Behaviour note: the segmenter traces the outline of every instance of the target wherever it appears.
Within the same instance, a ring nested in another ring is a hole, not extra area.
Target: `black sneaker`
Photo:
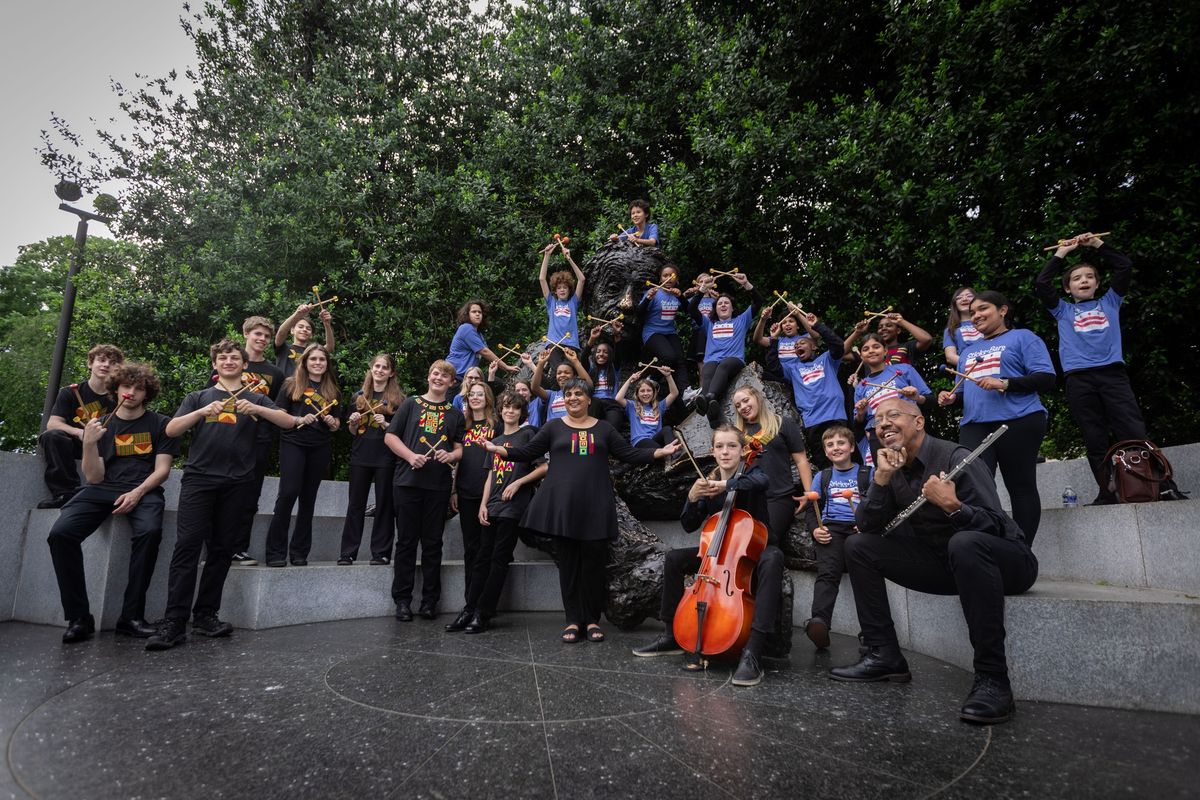
[[[732,685],[747,687],[756,685],[761,682],[764,672],[756,655],[748,649],[744,649],[731,681]]]
[[[170,649],[177,645],[186,641],[186,619],[165,619],[155,634],[148,639],[145,649],[149,651],[157,651]]]
[[[204,614],[193,617],[192,631],[197,634],[212,638],[225,637],[230,635],[233,631],[233,627],[230,623],[219,620],[216,614]]]
[[[390,558],[386,556],[380,557],[373,557],[369,562],[370,565],[377,566],[385,566],[390,564]]]
[[[349,566],[354,564],[353,559],[345,557],[338,558],[337,565],[342,566]]]
[[[73,493],[58,494],[48,500],[40,501],[37,505],[37,509],[57,509],[63,506],[73,497]]]
[[[256,566],[259,562],[248,553],[243,551],[235,554],[231,560],[231,566]]]
[[[645,657],[653,657],[682,654],[683,650],[675,640],[671,633],[664,632],[649,644],[633,649],[632,653],[636,656]]]

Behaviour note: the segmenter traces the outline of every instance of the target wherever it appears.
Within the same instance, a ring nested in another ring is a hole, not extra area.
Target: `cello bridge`
[[[704,581],[712,584],[719,587],[720,585],[720,581],[713,577],[706,575],[698,574],[695,576],[695,580],[700,581]]]

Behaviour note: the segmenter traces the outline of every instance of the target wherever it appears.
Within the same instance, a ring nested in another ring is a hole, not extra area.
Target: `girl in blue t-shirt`
[[[651,368],[645,368],[631,376],[621,386],[616,395],[616,402],[623,407],[629,421],[631,442],[635,447],[654,448],[667,445],[675,439],[673,429],[663,423],[664,414],[678,396],[678,390],[669,367],[656,365]],[[649,369],[657,369],[667,382],[668,392],[664,400],[657,400],[658,387],[653,380],[643,377]],[[627,392],[635,379],[633,400],[626,400]]]
[[[845,425],[847,421],[845,393],[838,378],[838,370],[845,352],[844,340],[812,313],[797,316],[809,335],[798,338],[796,345],[796,359],[787,366],[786,371],[792,384],[794,400],[801,415],[809,451],[814,461],[821,467],[827,466],[822,437],[825,430],[835,425]],[[828,346],[825,352],[817,354],[818,338]]]
[[[970,318],[970,305],[976,296],[972,287],[963,286],[956,289],[952,296],[947,322],[943,332],[943,346],[946,363],[956,368],[960,362],[960,354],[966,347],[982,338]]]
[[[875,432],[875,410],[884,400],[896,398],[905,399],[920,407],[930,405],[933,393],[910,364],[894,364],[889,362],[888,349],[881,337],[876,334],[866,334],[861,341],[859,352],[865,366],[866,376],[856,385],[854,395],[855,423],[865,428],[865,436],[874,462],[880,444]]]
[[[659,283],[664,289],[653,286],[646,291],[637,308],[642,327],[642,359],[648,363],[657,357],[659,363],[670,367],[679,378],[679,382],[684,386],[688,385],[689,378],[682,344],[676,331],[676,320],[679,311],[684,308],[683,293],[678,289],[679,271],[675,265],[668,263],[662,267],[659,273]]]
[[[619,431],[626,416],[614,398],[620,381],[620,373],[615,364],[612,343],[599,339],[603,325],[592,327],[585,352],[587,356],[588,372],[595,381],[593,395],[589,412],[593,416],[607,421]]]
[[[632,225],[624,230],[621,234],[613,234],[608,238],[613,242],[627,242],[635,245],[653,247],[660,247],[658,226],[654,223],[649,221],[650,213],[650,207],[647,201],[642,199],[637,199],[630,203],[630,217]]]
[[[1006,298],[998,292],[989,290],[977,294],[971,305],[972,321],[983,337],[959,354],[970,380],[963,380],[958,392],[943,391],[938,394],[938,405],[950,406],[962,399],[963,407],[959,443],[972,450],[1003,423],[1009,431],[979,456],[992,472],[999,466],[1012,503],[1012,516],[1025,535],[1027,544],[1032,545],[1040,520],[1041,504],[1036,481],[1036,460],[1046,428],[1046,411],[1037,394],[1055,386],[1054,368],[1044,341],[1028,330],[1010,328],[1008,321],[1010,307]]]
[[[704,363],[702,369],[700,391],[695,400],[697,410],[706,415],[711,426],[715,429],[723,420],[723,400],[726,389],[745,365],[744,361],[746,337],[753,321],[755,304],[761,301],[745,273],[737,272],[731,277],[744,289],[751,292],[751,302],[744,311],[736,315],[732,296],[722,292],[715,301],[713,316],[705,319],[698,311],[699,295],[694,296],[688,307],[689,314],[703,329],[706,341]]]
[[[1109,466],[1104,459],[1110,443],[1110,431],[1116,441],[1147,438],[1147,427],[1130,382],[1123,357],[1120,324],[1120,307],[1130,288],[1132,267],[1130,259],[1089,232],[1063,242],[1036,278],[1035,288],[1044,305],[1057,322],[1060,359],[1064,374],[1066,402],[1081,431],[1090,464],[1098,485],[1098,494],[1094,504],[1110,504],[1118,501],[1109,487]],[[1065,257],[1080,247],[1094,248],[1115,266],[1108,290],[1097,298],[1100,284],[1098,269],[1083,260],[1062,271],[1061,286],[1071,297],[1071,302],[1062,300],[1052,281],[1065,265]]]
[[[498,361],[507,372],[517,372],[518,368],[504,363],[488,346],[482,335],[482,331],[486,324],[488,306],[483,300],[469,300],[459,310],[457,314],[458,327],[453,337],[446,360],[454,366],[457,379],[461,379],[469,368],[477,364],[481,357],[488,361]]]
[[[562,347],[580,352],[582,347],[579,335],[577,316],[584,290],[585,275],[571,257],[570,250],[558,240],[543,249],[543,258],[539,272],[539,280],[547,315],[547,339],[551,342],[560,343]],[[550,258],[555,247],[561,250],[571,269],[557,271],[547,278]],[[564,358],[564,351],[553,347],[547,370],[551,376]]]
[[[769,331],[766,326],[772,314],[769,306],[758,319],[751,337],[754,342],[766,350],[766,361],[763,372],[764,379],[779,382],[791,382],[790,371],[798,360],[797,347],[799,340],[808,336],[802,329],[797,312],[793,311],[788,313],[778,322],[771,324]]]
[[[532,379],[516,379],[513,385],[513,391],[518,395],[523,398],[526,404],[526,417],[524,424],[536,430],[543,424],[543,401],[533,393]]]

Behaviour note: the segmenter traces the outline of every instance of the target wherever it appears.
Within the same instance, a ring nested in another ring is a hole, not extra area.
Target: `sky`
[[[0,175],[4,176],[4,191],[0,193],[0,266],[13,264],[20,246],[53,236],[74,234],[76,217],[60,210],[53,190],[58,178],[46,170],[37,154],[41,130],[48,129],[52,112],[69,121],[74,131],[84,136],[84,147],[97,145],[92,118],[103,128],[125,132],[129,126],[120,124],[118,101],[110,86],[113,79],[127,86],[140,85],[134,74],[163,77],[173,68],[181,74],[195,63],[194,49],[177,22],[182,12],[182,0],[0,0],[0,137]],[[103,225],[92,223],[88,235],[109,235]],[[90,195],[74,205],[90,209]],[[108,124],[108,118],[118,116],[118,124]],[[101,191],[115,192],[116,187],[101,187]]]

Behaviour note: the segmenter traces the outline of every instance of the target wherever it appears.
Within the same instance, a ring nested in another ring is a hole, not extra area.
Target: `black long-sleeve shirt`
[[[943,546],[957,531],[972,530],[1023,542],[1024,534],[1013,520],[1002,510],[994,482],[983,463],[977,459],[966,467],[954,480],[956,494],[963,507],[953,514],[947,514],[931,502],[927,502],[889,535],[911,535]],[[872,481],[855,514],[857,526],[862,534],[881,534],[892,519],[920,497],[922,488],[930,476],[950,471],[970,454],[970,449],[926,434],[913,461],[895,472],[886,487]]]
[[[695,502],[686,501],[680,519],[683,529],[688,532],[692,532],[700,528],[710,516],[721,511],[729,490],[737,491],[735,507],[743,510],[765,525],[769,523],[766,496],[766,490],[769,482],[768,477],[762,469],[755,465],[743,473],[728,480],[726,492],[710,497],[705,497]]]
[[[845,354],[845,339],[837,335],[829,326],[822,322],[818,321],[813,327],[825,343],[833,358],[838,359],[842,358]]]

